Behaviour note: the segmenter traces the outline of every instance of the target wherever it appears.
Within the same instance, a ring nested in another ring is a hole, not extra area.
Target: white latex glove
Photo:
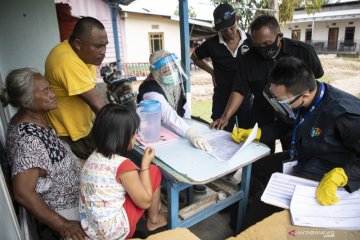
[[[185,136],[195,147],[199,149],[204,150],[210,153],[212,151],[212,147],[209,144],[206,139],[202,137],[197,133],[195,129],[191,128],[189,128],[186,132]]]

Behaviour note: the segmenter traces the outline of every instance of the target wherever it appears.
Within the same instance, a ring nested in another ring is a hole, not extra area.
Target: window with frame
[[[293,37],[290,37],[294,40],[300,40],[300,38],[301,30],[292,30],[292,35],[291,36]]]
[[[156,51],[164,49],[163,48],[164,34],[162,33],[149,33],[150,52],[150,54]]]
[[[347,46],[352,46],[354,42],[354,39],[355,27],[346,27],[345,30],[344,45]]]

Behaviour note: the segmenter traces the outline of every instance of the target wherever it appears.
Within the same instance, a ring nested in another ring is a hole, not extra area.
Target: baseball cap
[[[236,13],[232,6],[228,4],[219,4],[215,9],[213,13],[214,20],[215,26],[215,30],[218,31],[218,32],[230,27],[234,26],[236,22]]]

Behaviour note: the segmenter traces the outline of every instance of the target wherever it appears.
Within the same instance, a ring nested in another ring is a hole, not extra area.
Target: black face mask
[[[272,44],[262,47],[255,47],[256,52],[262,56],[266,59],[271,59],[275,57],[275,56],[278,52],[279,51],[279,47],[277,46],[278,38],[279,35],[278,34],[275,40]]]

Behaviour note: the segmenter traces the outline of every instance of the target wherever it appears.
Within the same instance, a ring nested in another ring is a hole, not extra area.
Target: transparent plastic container
[[[139,106],[137,110],[137,111],[141,121],[140,122],[139,135],[142,140],[147,143],[151,143],[156,142],[160,140],[161,115],[161,103],[155,100],[144,100],[139,103]]]

